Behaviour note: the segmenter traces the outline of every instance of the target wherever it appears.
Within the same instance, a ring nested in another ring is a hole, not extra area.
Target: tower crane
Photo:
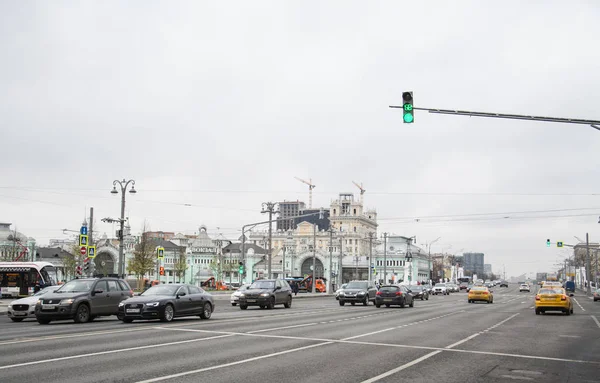
[[[353,181],[352,181],[354,185],[358,187],[360,191],[360,201],[362,205],[364,201],[363,195],[366,191],[367,190],[363,188],[363,184],[362,183],[358,184],[357,182]]]
[[[297,177],[294,178],[297,179],[297,180],[309,186],[309,209],[313,208],[312,207],[312,190],[317,186],[313,184],[312,183],[312,179],[309,179],[309,181],[307,181]]]

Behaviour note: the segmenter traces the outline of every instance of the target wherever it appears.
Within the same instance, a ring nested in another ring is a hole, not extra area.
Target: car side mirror
[[[281,286],[276,286],[275,289],[275,291],[280,290],[281,290]]]
[[[571,297],[573,297],[575,295],[571,293],[571,294],[568,295]]]
[[[411,291],[409,288],[408,293],[412,293],[412,289]]]
[[[180,296],[184,296],[187,294],[184,292],[179,293],[177,294],[177,298],[182,297]]]
[[[101,294],[103,293],[103,290],[97,289],[98,290],[94,290],[92,295]]]

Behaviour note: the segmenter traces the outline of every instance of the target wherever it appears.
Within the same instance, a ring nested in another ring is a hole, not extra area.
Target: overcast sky
[[[549,270],[570,252],[544,246],[547,238],[572,243],[589,232],[592,240],[600,240],[598,167],[600,132],[586,126],[437,115],[417,110],[414,124],[402,124],[402,110],[387,107],[400,104],[402,91],[414,91],[415,106],[595,119],[600,120],[598,97],[600,86],[600,4],[595,1],[503,1],[494,5],[479,1],[367,1],[241,1],[237,2],[163,1],[124,2],[110,1],[4,1],[0,3],[0,148],[0,219],[44,245],[52,238],[65,238],[62,228],[78,229],[88,208],[94,206],[97,229],[111,235],[116,227],[98,219],[120,215],[120,196],[110,195],[113,179],[136,179],[137,195],[127,195],[127,213],[137,233],[146,219],[151,229],[193,234],[202,223],[213,233],[237,239],[242,225],[263,219],[261,202],[298,199],[308,202],[308,189],[293,176],[314,180],[313,206],[326,206],[341,192],[358,192],[352,181],[364,183],[366,205],[379,211],[379,231],[417,237],[419,245],[441,237],[431,251],[479,251],[497,272],[506,267],[507,276]]]

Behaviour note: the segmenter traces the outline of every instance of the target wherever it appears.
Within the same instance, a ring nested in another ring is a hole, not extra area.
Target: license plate
[[[390,298],[386,298],[385,300],[384,298],[384,302],[390,302],[394,299]]]
[[[127,309],[126,312],[129,313],[139,313],[140,311],[140,309]]]
[[[247,302],[250,303],[255,303],[256,301],[256,299],[247,299]]]
[[[56,305],[55,305],[46,304],[42,305],[42,310],[54,310],[56,307]]]

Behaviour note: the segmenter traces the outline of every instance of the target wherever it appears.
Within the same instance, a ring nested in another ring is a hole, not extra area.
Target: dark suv
[[[292,304],[292,292],[289,285],[286,281],[277,279],[265,279],[261,280],[257,280],[250,285],[247,290],[240,293],[238,302],[241,310],[245,310],[249,306],[258,306],[262,309],[266,308],[273,309],[276,304],[283,304],[285,308],[290,308]]]
[[[99,316],[117,315],[119,303],[124,300],[133,296],[133,292],[127,282],[118,278],[104,277],[106,278],[93,278],[75,279],[66,283],[54,292],[43,296],[38,301],[35,308],[36,319],[41,324],[47,324],[54,320],[74,319],[75,323],[84,323],[90,321]]]
[[[340,306],[344,306],[347,301],[353,305],[357,303],[361,303],[365,306],[369,304],[369,301],[374,302],[376,297],[377,289],[373,282],[367,281],[350,281],[346,286],[339,294],[339,302]]]

